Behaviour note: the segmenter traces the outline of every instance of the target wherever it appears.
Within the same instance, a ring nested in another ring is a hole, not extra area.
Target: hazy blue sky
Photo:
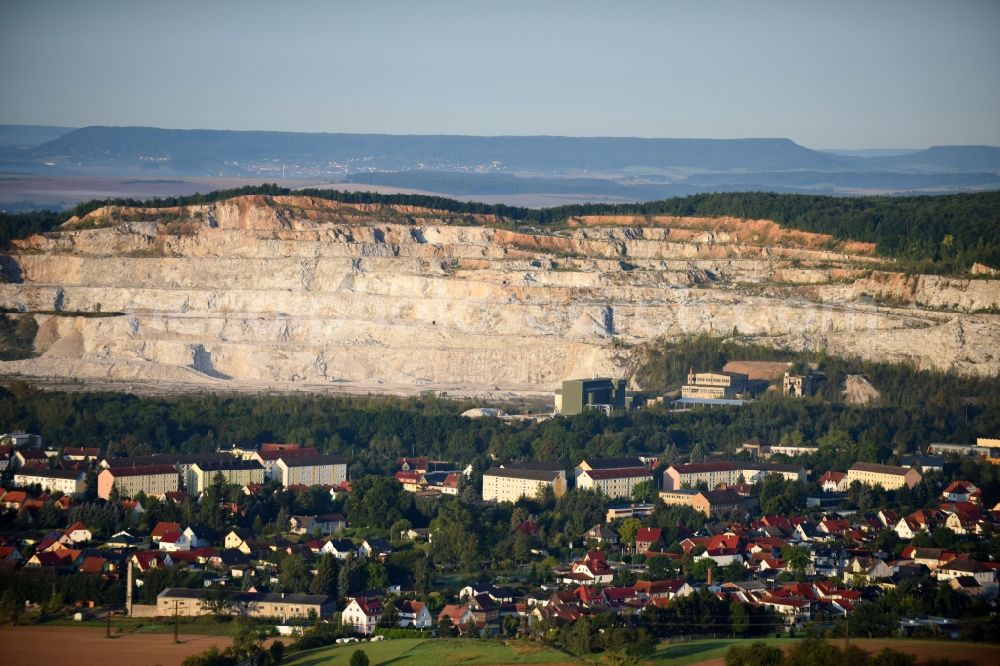
[[[815,148],[904,147],[971,143],[1000,145],[1000,1],[882,1],[586,2],[288,1],[0,0],[0,123],[87,124],[344,132],[585,135],[669,137],[786,137]]]

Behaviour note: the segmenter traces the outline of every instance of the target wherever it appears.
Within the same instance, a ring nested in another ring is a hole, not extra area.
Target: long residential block
[[[516,502],[522,497],[535,498],[545,487],[552,487],[556,498],[566,493],[567,485],[566,471],[558,464],[545,468],[538,464],[521,466],[516,465],[490,468],[484,472],[482,497],[484,501],[507,502]]]
[[[145,465],[130,467],[116,467],[103,469],[98,476],[98,497],[107,500],[110,496],[113,489],[117,489],[120,496],[127,497],[133,497],[141,492],[151,496],[179,490],[179,474],[175,466],[166,465]]]

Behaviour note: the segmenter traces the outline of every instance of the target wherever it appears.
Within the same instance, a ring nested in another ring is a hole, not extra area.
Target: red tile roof
[[[151,533],[151,538],[158,539],[172,532],[180,532],[181,530],[180,524],[175,522],[166,522],[160,521],[153,529]]]

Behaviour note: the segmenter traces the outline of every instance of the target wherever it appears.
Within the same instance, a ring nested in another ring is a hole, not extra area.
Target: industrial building
[[[626,379],[593,378],[591,379],[572,379],[563,381],[562,388],[555,391],[555,412],[567,416],[579,414],[588,409],[599,409],[609,412],[617,409],[626,410]]]

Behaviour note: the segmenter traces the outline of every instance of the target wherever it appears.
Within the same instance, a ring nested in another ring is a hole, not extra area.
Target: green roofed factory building
[[[613,410],[626,408],[626,379],[595,378],[589,379],[572,379],[563,381],[562,388],[555,391],[555,412],[567,416],[579,414],[588,409],[599,409],[609,412]]]

